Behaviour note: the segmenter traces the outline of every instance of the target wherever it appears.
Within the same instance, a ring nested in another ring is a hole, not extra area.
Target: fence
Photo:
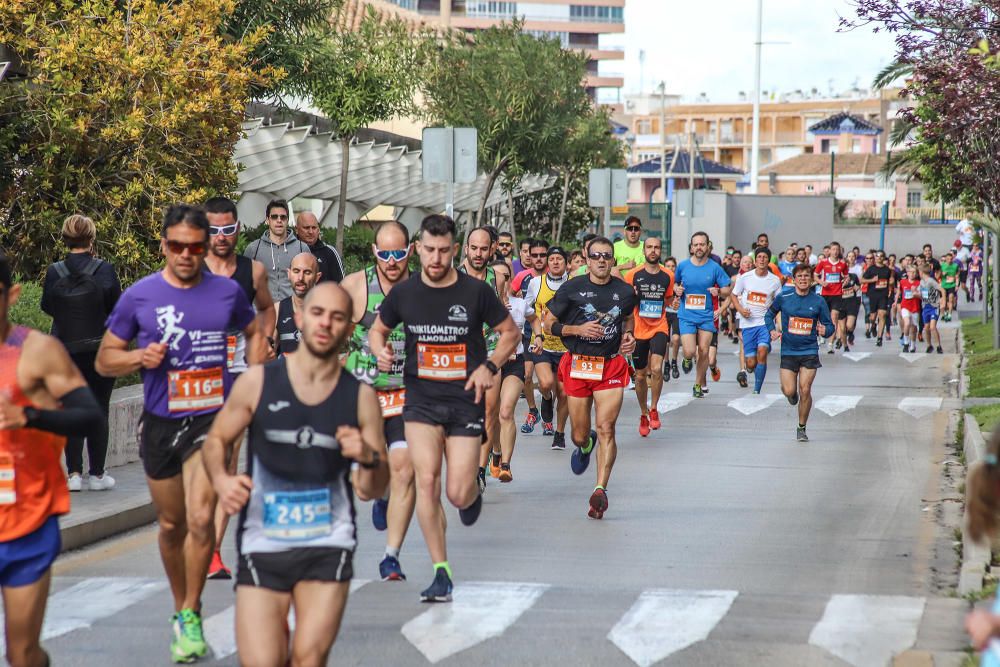
[[[945,207],[943,220],[941,207],[890,207],[888,213],[888,223],[893,224],[955,224],[968,214],[978,213],[975,209],[960,207]],[[850,218],[846,219],[844,223],[864,224],[881,220],[882,210],[880,205],[866,205],[852,207]]]

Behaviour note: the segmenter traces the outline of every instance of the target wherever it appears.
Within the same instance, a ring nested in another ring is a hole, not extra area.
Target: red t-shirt
[[[912,313],[920,311],[921,305],[920,281],[904,278],[899,282],[900,296],[900,306]]]
[[[848,271],[848,265],[843,259],[832,261],[826,257],[818,262],[815,271],[819,275],[821,284],[821,294],[825,296],[841,296],[843,293],[843,286],[842,282]]]

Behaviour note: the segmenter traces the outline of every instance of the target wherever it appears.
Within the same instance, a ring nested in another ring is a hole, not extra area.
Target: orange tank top
[[[70,506],[69,494],[60,460],[65,444],[64,437],[35,429],[24,428],[12,430],[0,430],[0,542],[7,542],[24,536],[36,530],[51,516],[69,513]],[[17,370],[23,344],[31,329],[15,325],[0,346],[0,389],[15,405],[26,406],[32,405],[20,388],[17,378]]]

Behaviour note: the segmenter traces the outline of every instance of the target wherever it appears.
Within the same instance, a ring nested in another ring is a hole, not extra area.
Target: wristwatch
[[[484,366],[494,375],[498,373],[500,369],[490,360],[485,360]]]
[[[359,463],[360,466],[365,469],[372,470],[378,468],[380,464],[381,460],[378,450],[373,450],[372,456],[372,460],[367,463]]]
[[[33,422],[37,420],[39,416],[39,410],[32,406],[26,406],[23,408],[23,412],[25,419],[25,427],[30,428]]]

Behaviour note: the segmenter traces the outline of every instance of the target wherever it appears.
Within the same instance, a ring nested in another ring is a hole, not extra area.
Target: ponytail
[[[1000,461],[1000,425],[991,436],[986,448],[986,452],[983,461],[975,465],[969,472],[966,495],[966,507],[969,534],[975,542],[981,542],[984,538],[997,536],[1000,525]]]

